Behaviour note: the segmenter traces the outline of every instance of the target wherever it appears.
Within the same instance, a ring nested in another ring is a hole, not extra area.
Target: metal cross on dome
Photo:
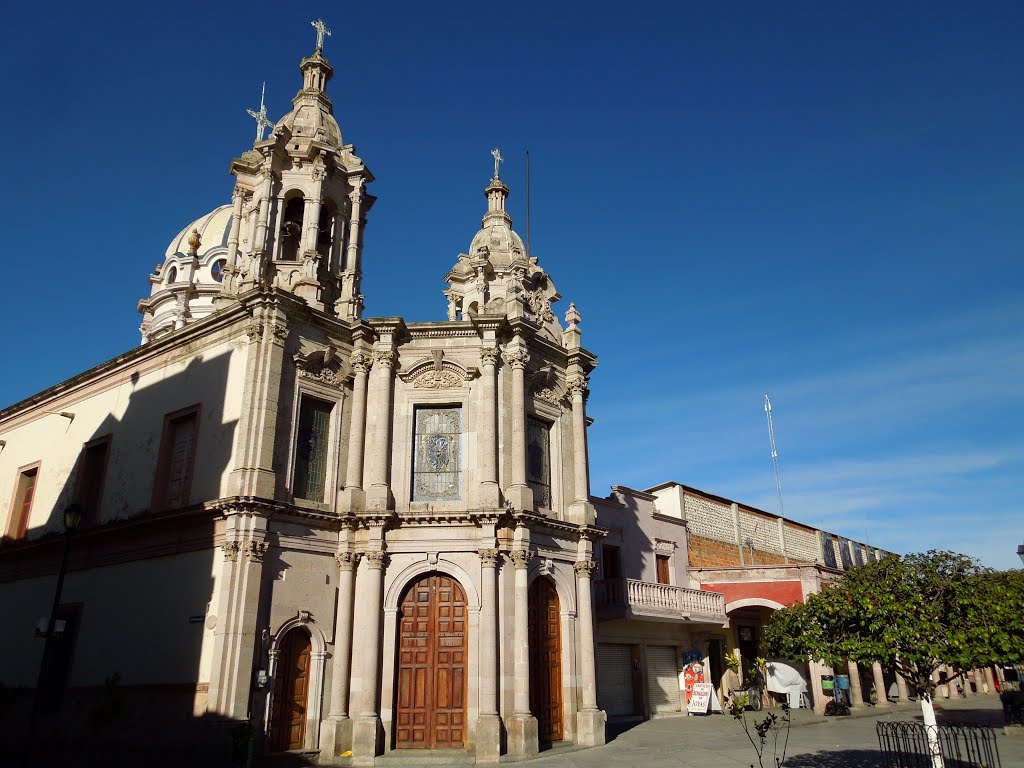
[[[260,108],[258,112],[251,109],[247,109],[247,113],[256,120],[257,127],[256,140],[258,142],[263,140],[264,136],[264,130],[268,127],[270,127],[274,124],[268,119],[264,101],[265,93],[265,80],[263,84],[263,89],[261,93],[261,101]]]
[[[491,155],[494,159],[494,178],[499,178],[499,165],[504,159],[501,154],[499,149],[497,147],[491,151]]]
[[[331,36],[331,32],[321,18],[311,22],[311,26],[315,28],[317,32],[317,37],[316,50],[320,52],[323,48],[324,36]]]

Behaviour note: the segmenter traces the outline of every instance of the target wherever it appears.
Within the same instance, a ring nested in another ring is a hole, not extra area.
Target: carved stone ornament
[[[573,396],[578,395],[583,396],[587,391],[587,381],[585,376],[577,375],[570,378],[567,383],[570,392]]]
[[[366,557],[367,564],[370,569],[381,570],[385,567],[387,560],[387,556],[385,552],[379,550],[366,553],[365,557]]]
[[[337,356],[337,350],[333,345],[329,345],[326,350],[319,350],[309,354],[297,353],[294,357],[298,375],[303,378],[321,383],[336,388],[340,386],[345,378],[341,368],[341,363]]]
[[[558,376],[553,366],[548,365],[529,375],[527,384],[528,388],[536,398],[556,406],[560,406],[561,395],[558,385]]]
[[[528,567],[530,561],[533,557],[533,553],[528,550],[520,549],[514,549],[508,554],[516,569],[524,569]]]
[[[360,558],[360,554],[351,552],[338,552],[335,556],[339,569],[343,571],[352,571],[356,566]]]
[[[379,350],[375,350],[374,357],[376,363],[390,369],[394,368],[397,358],[397,353],[393,350],[377,349]]]
[[[597,567],[596,561],[592,560],[576,561],[573,566],[578,578],[591,578]]]
[[[264,541],[249,540],[245,546],[245,554],[248,561],[258,563],[262,562],[268,548],[268,544]]]
[[[251,341],[257,341],[262,338],[263,332],[263,325],[258,321],[253,321],[246,329],[246,334]]]
[[[495,548],[485,548],[478,551],[483,567],[493,568],[497,566],[499,558],[499,550]]]
[[[221,544],[225,561],[232,562],[236,561],[240,549],[240,545],[238,541],[226,541]]]
[[[502,356],[506,364],[515,369],[524,369],[529,360],[529,356],[525,350],[517,349],[512,349],[504,352]]]
[[[532,314],[545,322],[553,322],[555,318],[550,305],[550,300],[543,289],[536,289],[526,294],[526,300]]]
[[[499,354],[498,349],[491,347],[485,347],[480,350],[480,356],[481,366],[496,365],[498,360]]]
[[[288,338],[289,332],[288,326],[278,323],[273,323],[271,327],[271,331],[276,338],[283,341]]]
[[[318,181],[322,181],[326,178],[327,174],[326,168],[320,165],[314,165],[310,172],[311,179],[315,182]]]
[[[297,618],[300,622],[304,624],[312,622],[312,614],[310,611],[301,609],[297,611]]]
[[[351,355],[350,361],[351,369],[357,374],[361,373],[364,374],[368,373],[372,365],[373,358],[369,355],[363,352],[356,352]]]
[[[438,389],[462,386],[464,383],[464,378],[459,376],[452,372],[447,370],[436,371],[431,369],[425,371],[414,378],[413,383],[414,388],[423,389]]]

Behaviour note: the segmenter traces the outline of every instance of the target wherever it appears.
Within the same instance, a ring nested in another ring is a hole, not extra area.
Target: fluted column
[[[359,606],[360,615],[359,620],[362,654],[360,661],[361,671],[361,684],[355,701],[358,717],[353,727],[352,750],[359,760],[363,761],[379,753],[380,719],[378,707],[380,651],[381,638],[379,629],[381,625],[383,572],[388,557],[381,549],[365,553],[365,567],[360,570],[360,576],[365,575],[365,584],[360,591],[363,602]]]
[[[376,349],[375,354],[373,393],[374,404],[368,451],[368,471],[369,487],[366,494],[367,506],[370,510],[381,511],[391,509],[391,497],[388,479],[388,467],[390,455],[389,442],[390,425],[392,414],[392,379],[397,356],[396,351],[389,349]]]
[[[359,554],[345,551],[335,555],[338,566],[338,597],[336,613],[331,692],[329,717],[321,724],[320,749],[323,754],[333,757],[350,748],[352,732],[348,711],[349,697],[349,685],[351,676],[354,585],[354,570],[358,562]]]
[[[350,209],[347,252],[345,256],[344,270],[348,273],[345,282],[346,287],[342,300],[345,304],[344,315],[350,319],[358,319],[361,315],[361,307],[358,294],[360,282],[359,277],[361,270],[359,261],[362,214],[362,204],[364,200],[363,185],[365,181],[361,178],[356,178],[353,183],[353,188],[349,195]]]
[[[571,393],[574,453],[574,489],[576,502],[589,502],[589,487],[587,461],[585,403],[586,383],[586,377],[579,375],[569,380],[568,384]]]
[[[885,684],[883,668],[879,662],[874,662],[872,666],[873,680],[876,693],[876,700],[875,705],[879,707],[885,707],[889,706],[888,695],[888,690]]]
[[[342,494],[342,508],[348,511],[356,511],[364,506],[365,494],[363,490],[364,445],[366,427],[368,374],[372,363],[371,356],[358,350],[350,357],[350,365],[354,375],[346,473],[345,480],[345,487]]]
[[[577,714],[577,743],[586,746],[595,746],[605,743],[605,713],[599,710],[597,705],[596,678],[595,639],[592,588],[592,577],[598,563],[591,559],[577,561],[574,565],[577,582],[577,598],[579,645],[580,650],[578,664],[581,709]]]
[[[528,568],[532,553],[526,549],[514,549],[508,554],[514,565],[514,630],[513,649],[514,671],[513,712],[508,729],[508,743],[509,753],[518,756],[533,756],[539,752],[537,719],[531,714],[529,697],[530,677],[528,619]]]
[[[478,451],[480,458],[480,482],[478,503],[481,508],[496,508],[500,506],[500,496],[497,473],[497,389],[496,384],[498,349],[491,347],[483,347],[480,352],[481,372],[480,416],[478,432]]]
[[[234,274],[237,272],[238,250],[242,211],[244,203],[245,193],[244,189],[237,186],[233,189],[232,198],[233,205],[228,240],[228,250],[224,280],[229,289],[236,289]]]
[[[850,682],[850,691],[851,707],[857,709],[864,708],[865,705],[858,665],[852,659],[848,659],[848,670]]]
[[[484,548],[479,551],[481,563],[481,592],[479,664],[479,721],[477,727],[477,743],[476,748],[477,762],[499,762],[501,746],[501,723],[498,714],[498,686],[497,573],[499,550],[495,548]]]
[[[511,454],[510,485],[505,497],[515,509],[532,510],[534,506],[532,490],[528,486],[526,480],[526,440],[525,417],[525,367],[529,357],[522,339],[517,336],[513,342],[509,344],[503,355],[505,363],[510,367],[512,380],[511,425]]]

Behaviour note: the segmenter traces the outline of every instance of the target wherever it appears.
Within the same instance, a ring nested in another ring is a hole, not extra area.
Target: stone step
[[[464,750],[431,750],[403,749],[401,750],[393,750],[383,755],[377,756],[374,763],[375,766],[393,766],[397,768],[414,768],[420,766],[468,766],[476,764],[475,755]]]

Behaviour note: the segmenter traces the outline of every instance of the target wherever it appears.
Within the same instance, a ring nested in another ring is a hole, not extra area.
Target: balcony
[[[724,595],[720,593],[628,579],[595,581],[595,599],[598,619],[632,618],[657,621],[712,623],[724,626],[727,622],[724,605]]]

